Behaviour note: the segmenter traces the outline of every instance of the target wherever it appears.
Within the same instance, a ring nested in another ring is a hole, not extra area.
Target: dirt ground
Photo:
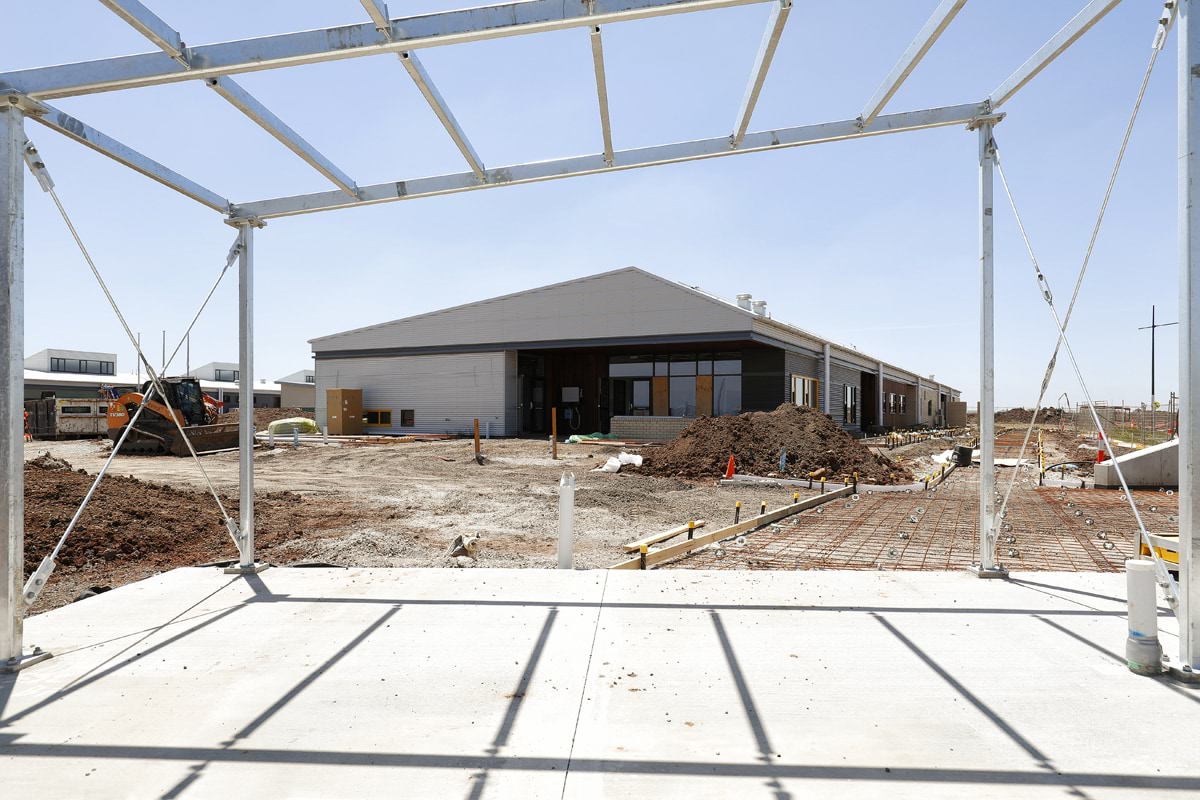
[[[896,464],[880,451],[874,451],[845,432],[830,417],[813,409],[786,403],[769,412],[749,412],[734,416],[699,417],[665,446],[646,451],[646,462],[639,471],[654,475],[698,479],[722,474],[732,454],[738,473],[763,477],[797,478],[806,476],[836,478],[858,474],[860,480],[876,484],[905,483],[913,479],[907,468]],[[782,453],[785,457],[782,470],[780,460]]]
[[[703,482],[620,473],[590,472],[619,449],[592,445],[559,445],[559,461],[551,460],[546,442],[525,440],[483,441],[484,465],[474,463],[470,440],[364,446],[308,446],[255,451],[257,541],[262,559],[281,564],[315,561],[354,566],[439,567],[457,565],[446,553],[457,535],[480,536],[475,563],[479,567],[553,567],[557,564],[558,482],[564,470],[576,474],[575,564],[584,568],[607,567],[627,557],[620,545],[696,518],[718,526],[732,523],[735,500],[755,509],[764,499],[772,509],[791,501],[790,488],[718,487],[715,480]],[[237,557],[195,461],[172,457],[118,456],[103,486],[83,518],[59,565],[38,608],[66,603],[93,586],[115,586],[176,567]],[[27,569],[32,571],[61,534],[91,479],[76,472],[52,473],[28,466],[29,493],[50,489],[54,497],[37,496],[27,508]],[[47,452],[94,477],[108,454],[102,441],[27,443],[27,461]],[[205,455],[200,461],[233,515],[237,490],[237,453]],[[115,487],[111,505],[104,486]]]
[[[710,528],[732,524],[736,500],[751,514],[765,501],[771,510],[792,501],[792,488],[756,485],[719,486],[715,477],[701,480],[591,471],[620,449],[602,445],[559,445],[559,461],[552,460],[544,440],[484,440],[485,464],[475,464],[470,439],[426,442],[284,446],[255,452],[256,537],[260,559],[283,565],[314,561],[349,566],[444,567],[464,566],[553,568],[556,564],[559,477],[566,471],[576,475],[575,564],[581,568],[606,568],[628,557],[620,545],[695,519],[707,519]],[[35,610],[54,608],[93,588],[116,587],[172,568],[235,559],[237,554],[195,461],[173,457],[119,456],[63,551],[59,566]],[[26,443],[26,478],[26,568],[32,571],[58,539],[108,454],[107,441]],[[1074,518],[1058,513],[1031,521],[1021,545],[1047,564],[1089,565],[1087,560],[1060,556],[1078,549],[1092,531],[1125,524],[1122,517],[1109,520],[1111,503],[1093,490],[1097,527],[1037,550],[1025,539],[1039,530],[1068,530]],[[908,520],[908,501],[903,494],[864,497],[857,510],[828,511],[827,526],[845,512],[868,540],[863,553],[897,536],[895,519]],[[968,557],[978,493],[956,477],[938,496],[938,520],[949,551]],[[232,516],[237,517],[238,454],[231,452],[204,456],[200,462]],[[918,475],[940,468],[933,458],[961,441],[930,440],[886,451],[888,458]],[[1095,443],[1046,427],[1047,461],[1095,459]],[[479,536],[474,558],[463,563],[447,554],[458,536]],[[788,550],[777,563],[759,553],[754,558],[775,568],[796,568]],[[1019,442],[1023,432],[1013,427],[1001,440]],[[1008,469],[997,476],[1006,486]],[[708,563],[696,556],[689,566]]]

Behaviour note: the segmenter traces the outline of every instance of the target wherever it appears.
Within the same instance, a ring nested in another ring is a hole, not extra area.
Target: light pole
[[[1142,330],[1151,329],[1151,357],[1150,361],[1151,373],[1151,427],[1152,437],[1155,430],[1155,348],[1156,328],[1177,325],[1179,322],[1163,323],[1156,323],[1156,307],[1152,304],[1152,321],[1150,326],[1143,326],[1137,329]]]

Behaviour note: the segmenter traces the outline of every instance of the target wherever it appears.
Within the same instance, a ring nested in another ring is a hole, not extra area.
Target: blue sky
[[[977,138],[962,128],[948,128],[274,220],[257,235],[256,373],[270,380],[312,364],[308,338],[633,264],[730,298],[742,291],[768,301],[773,316],[961,388],[971,404],[978,399]],[[1003,162],[1045,273],[1065,308],[1147,59],[1161,2],[1127,0],[1007,104],[996,135]],[[1149,398],[1149,306],[1157,303],[1160,321],[1177,320],[1174,34],[1154,73],[1070,331],[1094,399],[1131,403]],[[134,328],[157,359],[162,329],[177,339],[219,269],[235,233],[219,215],[33,123],[26,123],[68,208]],[[601,144],[587,32],[578,29],[421,51],[421,59],[489,167],[600,151]],[[620,149],[729,133],[770,8],[765,4],[605,26],[604,39],[614,143]],[[382,56],[240,75],[239,82],[361,184],[464,171],[465,164],[395,57]],[[238,202],[330,188],[324,179],[202,84],[190,83],[56,100],[57,107]],[[938,2],[796,2],[752,123],[753,130],[854,118]],[[971,0],[884,112],[980,101],[1085,4],[1082,0]],[[26,204],[26,352],[61,347],[118,352],[122,370],[134,368],[133,353],[48,199],[29,179]],[[1056,333],[997,180],[996,247],[997,405],[1033,403]],[[148,51],[146,40],[91,0],[8,4],[0,71]],[[148,0],[192,45],[367,20],[357,1]],[[192,337],[192,364],[237,359],[236,280],[229,275]],[[1178,390],[1176,327],[1158,335],[1158,396]],[[1063,357],[1046,401],[1083,398]],[[392,2],[392,15],[449,9],[465,3]]]

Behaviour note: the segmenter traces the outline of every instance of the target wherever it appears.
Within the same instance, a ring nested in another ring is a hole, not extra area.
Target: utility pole
[[[1144,326],[1137,328],[1140,330],[1150,329],[1151,333],[1151,356],[1150,360],[1151,384],[1151,390],[1150,394],[1151,402],[1151,431],[1154,432],[1155,418],[1155,348],[1156,328],[1178,325],[1178,322],[1164,323],[1156,323],[1156,307],[1152,304],[1152,321],[1150,326]]]

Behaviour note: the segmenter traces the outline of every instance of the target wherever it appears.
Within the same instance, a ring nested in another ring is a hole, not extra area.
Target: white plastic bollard
[[[273,450],[275,446],[274,439],[274,431],[268,428],[268,447]]]
[[[299,428],[293,428],[293,447],[297,449],[300,445],[299,432]]]
[[[573,522],[575,479],[574,473],[564,472],[560,480],[559,489],[559,520],[558,543],[558,568],[566,570],[573,569]]]
[[[322,426],[322,441],[323,445],[328,445],[328,426]]]
[[[1129,669],[1138,674],[1157,675],[1162,673],[1162,649],[1158,637],[1158,622],[1157,593],[1154,561],[1141,559],[1130,559],[1126,561],[1128,609],[1128,636],[1126,644],[1126,659]]]

